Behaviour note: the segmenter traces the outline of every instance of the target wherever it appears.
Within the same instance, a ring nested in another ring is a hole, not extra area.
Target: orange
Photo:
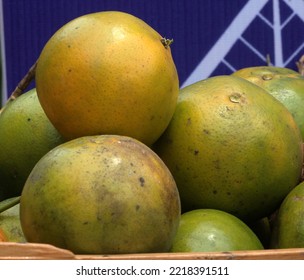
[[[15,197],[15,198],[6,199],[6,200],[0,202],[0,242],[24,242],[26,241],[21,227],[19,211],[20,207],[19,201],[19,197]]]
[[[304,138],[304,109],[303,111],[304,103],[304,77],[299,73],[290,69],[281,67],[265,66],[258,66],[254,67],[250,67],[241,69],[231,74],[245,79],[265,89],[278,100],[283,103],[292,114],[295,120],[299,127],[303,138]]]
[[[215,76],[188,86],[181,90],[176,110],[168,128],[154,146],[155,150],[169,168],[175,179],[180,193],[183,211],[204,208],[209,208],[222,210],[248,221],[257,220],[271,214],[279,205],[288,192],[298,184],[301,177],[302,162],[303,156],[301,135],[295,120],[285,106],[259,86],[240,78],[233,76]]]
[[[170,252],[212,252],[225,251],[248,250],[260,250],[264,248],[261,242],[255,234],[243,221],[232,215],[223,211],[212,209],[197,209],[182,214],[179,227]]]
[[[4,107],[0,115],[0,201],[6,198],[12,197],[20,195],[24,184],[33,167],[41,157],[54,147],[64,142],[62,137],[47,118],[39,102],[35,88],[18,97],[14,100],[7,103]]]
[[[303,203],[304,197],[304,182],[302,182],[292,190],[286,197],[280,207],[274,220],[274,225],[271,237],[271,248],[279,249],[286,248],[304,248],[304,223],[303,219],[304,213],[304,207]]]
[[[179,88],[178,76],[169,45],[171,41],[164,38],[150,26],[138,18],[126,13],[115,11],[108,11],[84,15],[69,22],[61,28],[52,36],[43,49],[38,60],[36,72],[36,82],[38,95],[42,106],[50,120],[62,135],[67,139],[71,139],[86,135],[107,134],[116,134],[130,136],[150,146],[161,135],[167,126],[174,112]]]
[[[20,216],[23,232],[28,242],[47,243],[79,253],[92,254],[119,253],[162,252],[169,250],[177,230],[180,218],[180,203],[179,194],[174,180],[169,170],[156,154],[149,148],[142,143],[130,137],[109,135],[86,136],[75,139],[58,146],[45,155],[36,165],[27,180],[21,196],[20,207]]]

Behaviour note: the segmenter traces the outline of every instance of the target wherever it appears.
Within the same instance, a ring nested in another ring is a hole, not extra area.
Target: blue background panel
[[[59,28],[69,21],[79,16],[89,13],[110,10],[116,10],[130,13],[144,20],[166,38],[173,38],[172,53],[178,72],[181,86],[211,75],[229,74],[233,71],[240,68],[266,64],[266,55],[270,55],[272,62],[278,66],[284,66],[296,70],[295,63],[304,52],[304,0],[235,0],[231,1],[223,0],[68,0],[2,0],[3,17],[2,19],[4,34],[0,34],[5,38],[5,64],[7,87],[7,96],[13,91],[18,83],[37,59],[45,43]],[[230,43],[230,29],[236,20],[240,23],[238,29],[232,32],[239,32],[235,41]],[[245,25],[248,12],[252,14],[253,19],[248,26],[242,28],[242,21]],[[215,48],[224,50],[220,54],[211,52]],[[280,31],[282,42],[275,36]],[[203,61],[207,61],[204,65],[198,66]],[[205,69],[205,73],[200,73],[201,69]],[[274,60],[281,57],[282,61]],[[214,60],[209,56],[214,55]],[[279,18],[280,22],[275,22]],[[232,45],[227,49],[227,45]],[[282,50],[282,54],[277,55]]]

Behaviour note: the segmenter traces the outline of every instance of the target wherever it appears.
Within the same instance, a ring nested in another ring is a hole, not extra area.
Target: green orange
[[[219,210],[211,209],[196,209],[182,214],[179,228],[175,237],[171,250],[171,252],[212,252],[225,251],[248,250],[259,250],[263,249],[263,245],[253,231],[242,221],[236,217],[228,213]]]
[[[301,176],[303,154],[301,133],[293,117],[284,105],[260,87],[244,79],[233,76],[216,76],[198,82],[182,89],[180,93],[176,111],[166,131],[153,147],[169,168],[175,179],[180,193],[183,211],[187,211],[195,209],[208,208],[223,210],[245,220],[252,221],[260,219],[274,212],[289,191],[299,183]]]
[[[19,202],[15,204],[14,202],[20,199],[17,197],[14,198],[7,199],[5,200],[0,202],[0,242],[26,242],[21,226],[20,220],[19,209],[20,211],[20,206]],[[10,204],[14,206],[10,207],[3,211],[2,211],[5,206]]]
[[[21,196],[20,209],[20,216],[22,228],[28,242],[46,243],[71,250],[75,253],[88,254],[164,252],[169,250],[178,227],[180,216],[180,203],[179,194],[174,180],[169,170],[161,160],[152,150],[142,143],[130,137],[111,135],[101,135],[99,136],[86,136],[75,139],[58,146],[44,156],[36,165],[27,180]]]
[[[304,103],[304,77],[300,73],[288,68],[281,67],[267,66],[258,66],[254,67],[250,67],[241,69],[231,74],[245,79],[265,89],[272,95],[286,106],[293,116],[300,129],[303,139],[304,137],[304,109],[303,111]]]
[[[39,159],[50,150],[65,141],[54,127],[46,116],[39,102],[35,88],[34,88],[5,105],[0,115],[0,201],[6,198],[12,197],[20,195],[25,182],[32,169]]]
[[[287,195],[279,209],[274,221],[274,227],[271,238],[271,248],[279,249],[286,248],[304,248],[304,222],[303,218],[304,214],[304,182],[302,182],[297,186]]]

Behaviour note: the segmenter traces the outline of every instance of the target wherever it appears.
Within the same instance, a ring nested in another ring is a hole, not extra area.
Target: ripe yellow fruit
[[[61,134],[67,139],[73,139],[81,136],[103,134],[116,134],[130,136],[148,145],[152,144],[164,131],[173,115],[176,105],[179,87],[178,76],[168,41],[147,24],[138,18],[126,13],[115,11],[107,11],[84,15],[71,21],[58,30],[50,39],[43,49],[38,60],[36,72],[36,82],[39,99],[48,117]]]
[[[241,78],[230,76],[215,76],[183,88],[180,93],[176,110],[168,128],[154,146],[154,149],[167,165],[174,177],[180,193],[183,211],[204,208],[209,208],[222,210],[248,221],[256,220],[269,215],[277,208],[288,192],[298,184],[301,176],[303,154],[301,133],[291,114],[284,105],[260,87]]]
[[[19,196],[26,180],[32,169],[39,159],[54,147],[64,142],[64,140],[48,119],[40,105],[35,88],[34,88],[5,105],[0,115],[0,201],[12,197]]]
[[[251,229],[242,221],[236,217],[226,212],[214,209],[197,209],[182,214],[179,227],[170,252],[213,252],[226,251],[249,250],[259,250],[264,249],[262,243]]]
[[[304,140],[304,109],[303,111],[304,103],[304,77],[299,73],[290,69],[281,67],[265,66],[257,66],[255,67],[250,67],[241,69],[233,73],[232,75],[243,78],[265,89],[272,95],[286,106],[286,108],[290,111],[299,127]]]
[[[25,237],[30,242],[46,243],[71,250],[75,253],[97,254],[118,253],[163,252],[169,250],[178,227],[180,216],[180,201],[178,192],[174,179],[166,166],[154,152],[142,143],[130,137],[110,135],[88,136],[78,138],[65,143],[55,148],[43,157],[36,165],[28,178],[21,195],[20,210],[20,218]]]

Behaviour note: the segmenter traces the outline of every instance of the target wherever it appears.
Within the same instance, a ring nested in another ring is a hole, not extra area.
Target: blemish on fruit
[[[262,74],[262,79],[265,80],[272,80],[273,79],[273,75],[271,74],[264,74],[263,76]]]
[[[293,199],[293,201],[299,201],[304,200],[304,197],[298,196],[294,196]]]
[[[244,94],[239,93],[235,92],[237,93],[231,93],[233,94],[229,95],[229,100],[233,103],[239,103],[243,104],[246,103],[246,98]]]
[[[195,156],[199,154],[199,151],[198,150],[194,150],[194,154]]]
[[[210,134],[210,131],[206,129],[203,129],[203,132],[208,135]]]
[[[135,211],[138,211],[140,207],[140,205],[136,205],[135,209],[137,210]]]
[[[143,187],[145,183],[145,179],[142,177],[139,178],[140,186]]]
[[[191,125],[191,118],[188,118],[187,121],[187,125]]]
[[[213,190],[213,194],[217,194],[217,190]]]
[[[240,102],[241,94],[239,93],[234,93],[229,96],[229,100],[234,103],[239,103]]]
[[[31,120],[31,118],[28,118],[27,121],[30,122]]]

